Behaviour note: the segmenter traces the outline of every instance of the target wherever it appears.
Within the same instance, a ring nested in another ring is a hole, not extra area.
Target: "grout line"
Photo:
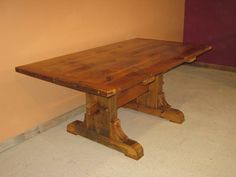
[[[38,134],[48,130],[48,129],[52,128],[61,123],[71,118],[84,112],[85,108],[85,105],[82,105],[72,110],[54,118],[33,128],[27,131],[12,138],[6,140],[0,143],[0,153],[9,149],[31,138],[37,135]]]

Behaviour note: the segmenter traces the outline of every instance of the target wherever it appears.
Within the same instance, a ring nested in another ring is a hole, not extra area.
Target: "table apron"
[[[123,91],[118,94],[117,99],[117,106],[118,108],[121,107],[127,103],[133,100],[139,96],[147,92],[148,92],[149,89],[149,85],[146,85],[140,84],[138,85],[137,85],[133,87]]]

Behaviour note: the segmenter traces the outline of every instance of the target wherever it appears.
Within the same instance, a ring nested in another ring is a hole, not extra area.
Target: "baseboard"
[[[83,105],[70,111],[66,113],[48,121],[33,128],[21,134],[0,143],[0,153],[13,147],[33,137],[38,134],[43,132],[71,118],[84,112],[85,108],[85,105]]]
[[[197,61],[192,63],[189,65],[202,67],[216,69],[221,70],[233,72],[236,72],[236,67],[222,65],[212,64],[200,62]]]

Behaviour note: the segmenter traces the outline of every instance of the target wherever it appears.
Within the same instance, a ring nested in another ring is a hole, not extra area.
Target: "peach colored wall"
[[[114,42],[137,37],[155,38],[181,41],[183,36],[183,28],[184,0],[92,0],[4,0],[0,0],[0,106],[0,142],[23,132],[39,124],[64,113],[85,103],[85,101],[82,93],[55,85],[19,74],[14,72],[14,67],[20,65],[44,59],[74,52]]]

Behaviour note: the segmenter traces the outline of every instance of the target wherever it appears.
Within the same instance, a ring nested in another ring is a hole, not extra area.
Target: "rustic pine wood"
[[[184,122],[184,116],[182,112],[176,109],[171,108],[165,99],[163,89],[163,73],[185,62],[191,62],[195,60],[197,56],[211,49],[211,46],[205,45],[199,45],[185,44],[178,42],[163,41],[151,39],[141,39],[137,38],[88,50],[46,60],[22,66],[16,67],[16,71],[30,76],[84,92],[86,93],[86,111],[84,121],[74,121],[67,126],[67,131],[76,135],[80,135],[122,152],[129,157],[134,159],[138,159],[143,156],[143,148],[139,143],[129,138],[123,131],[121,127],[120,121],[117,116],[117,109],[123,106],[167,119],[173,122],[180,123]]]
[[[135,141],[129,138],[123,131],[120,124],[120,121],[117,116],[117,96],[112,96],[108,98],[89,94],[86,94],[86,109],[85,118],[83,122],[77,120],[71,123],[67,127],[67,131],[73,134],[78,134],[85,137],[115,149],[122,152],[126,155],[136,160],[143,156],[143,149],[141,145]]]
[[[192,61],[192,59],[210,49],[211,47],[207,45],[195,45],[149,39],[133,39],[124,41],[109,45],[71,54],[50,59],[18,67],[16,67],[16,71],[63,86],[89,93],[108,97],[114,95],[158,74],[165,72],[185,62]]]

